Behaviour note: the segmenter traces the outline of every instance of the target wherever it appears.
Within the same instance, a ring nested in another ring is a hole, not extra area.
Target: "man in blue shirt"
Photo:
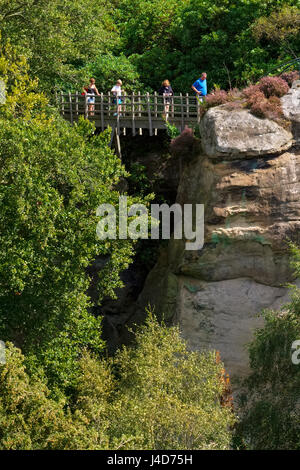
[[[203,97],[207,95],[207,80],[206,82],[207,75],[206,73],[202,73],[200,78],[194,82],[191,88],[195,92],[197,97],[201,100],[201,103],[203,101]]]

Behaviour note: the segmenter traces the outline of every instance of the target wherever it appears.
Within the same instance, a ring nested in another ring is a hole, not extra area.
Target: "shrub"
[[[264,97],[262,100],[258,100],[252,103],[250,108],[251,112],[258,117],[266,118],[275,120],[280,118],[282,115],[282,111],[280,99],[275,96],[273,96],[268,99]]]
[[[193,146],[195,138],[194,137],[193,129],[186,127],[182,133],[171,141],[170,150],[172,155],[176,157],[182,155],[186,155],[191,153]]]
[[[118,387],[110,416],[110,424],[109,435],[118,443],[124,435],[132,439],[123,449],[229,449],[231,440],[231,431],[235,418],[227,398],[222,366],[217,360],[215,352],[190,352],[177,327],[160,326],[154,316],[149,316],[145,326],[140,327],[136,334],[136,344],[134,348],[125,347],[114,357],[114,364],[118,373]],[[88,378],[89,382],[98,376],[92,372]],[[95,389],[90,382],[91,389]]]
[[[221,105],[227,102],[229,99],[228,93],[226,91],[217,89],[218,90],[215,90],[211,93],[206,96],[206,98],[205,103],[207,108],[213,107],[216,106]]]
[[[243,91],[243,95],[245,96],[247,104],[251,111],[251,113],[258,117],[276,120],[282,117],[282,109],[280,99],[289,89],[287,82],[279,77],[265,77],[256,85],[251,85]]]
[[[287,72],[281,74],[280,77],[281,78],[285,81],[286,81],[289,86],[290,87],[291,87],[294,81],[299,79],[300,77],[299,72],[294,70],[295,71],[291,71]]]
[[[232,97],[233,98],[240,98],[241,96],[241,89],[240,91],[237,87],[233,87],[235,88],[230,89],[228,93],[228,95]]]
[[[258,84],[259,89],[263,92],[266,98],[273,96],[281,97],[287,93],[288,93],[289,89],[289,87],[286,81],[279,77],[272,77],[266,76],[268,77],[263,77]]]
[[[29,375],[25,367],[25,359],[20,350],[14,347],[11,342],[6,344],[6,364],[0,366],[0,450],[42,450],[76,448],[80,445],[84,447],[88,446],[91,438],[79,416],[73,419],[66,405],[64,397],[57,402],[50,397],[50,392],[43,377]]]
[[[256,103],[265,99],[264,93],[259,89],[258,85],[250,85],[249,87],[243,90],[243,95],[246,97],[247,103],[249,106],[250,107]]]
[[[167,133],[170,138],[173,139],[179,136],[180,135],[180,131],[178,130],[176,126],[171,124],[166,120],[165,122],[166,124]]]
[[[205,102],[201,105],[200,110],[200,116],[202,117],[206,112],[209,108],[221,105],[233,99],[231,95],[225,91],[220,89],[215,89],[209,94],[205,97]]]
[[[150,314],[144,326],[139,327],[135,335],[135,347],[124,347],[111,359],[98,359],[84,351],[79,363],[79,371],[76,389],[72,401],[64,395],[57,400],[52,399],[41,368],[40,376],[28,373],[25,367],[25,359],[20,350],[8,343],[6,350],[6,364],[0,366],[0,450],[72,449],[99,450],[110,449],[123,450],[172,449],[176,450],[209,449],[230,449],[232,437],[232,427],[236,421],[231,404],[230,384],[218,355],[214,352],[190,352],[177,327],[168,328],[160,323]]]

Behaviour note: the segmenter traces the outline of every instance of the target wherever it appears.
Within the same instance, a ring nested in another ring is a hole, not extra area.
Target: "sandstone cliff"
[[[163,313],[166,320],[179,322],[183,334],[192,349],[217,348],[229,372],[237,377],[247,372],[247,354],[245,347],[251,337],[253,329],[263,321],[256,315],[264,308],[278,308],[288,300],[288,294],[284,285],[292,279],[287,250],[287,240],[300,241],[300,149],[299,145],[300,101],[300,81],[296,81],[289,94],[281,99],[285,116],[292,124],[286,128],[270,120],[256,118],[247,110],[228,110],[225,105],[209,109],[200,125],[202,151],[197,153],[192,160],[186,163],[181,176],[177,194],[177,203],[205,204],[205,244],[201,251],[185,251],[185,241],[171,240],[160,256],[158,263],[149,274],[139,300],[140,311],[150,302],[158,314]]]

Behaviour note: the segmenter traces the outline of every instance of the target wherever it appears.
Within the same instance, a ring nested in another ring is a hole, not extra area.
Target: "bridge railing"
[[[58,96],[60,111],[64,118],[68,120],[72,123],[77,121],[80,115],[92,121],[95,121],[96,125],[104,130],[108,125],[116,127],[119,131],[120,128],[131,128],[134,134],[136,129],[149,129],[150,135],[152,135],[153,129],[165,128],[165,119],[177,127],[183,130],[186,124],[192,123],[196,123],[200,121],[200,102],[196,97],[188,94],[184,95],[176,95],[172,97],[164,97],[156,93],[152,95],[148,94],[134,93],[128,95],[124,93],[120,98],[122,103],[119,106],[116,99],[113,94],[87,95],[66,93],[62,93]],[[93,102],[89,102],[89,98],[93,98]]]

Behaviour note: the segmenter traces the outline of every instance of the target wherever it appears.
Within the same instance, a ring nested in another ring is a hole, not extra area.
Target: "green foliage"
[[[171,80],[175,91],[190,92],[191,85],[204,69],[208,74],[209,84],[217,83],[223,88],[244,85],[264,75],[281,62],[299,54],[300,39],[299,34],[299,9],[298,0],[238,0],[228,1],[186,0],[179,2],[175,0],[123,0],[116,2],[107,2],[103,0],[69,0],[65,1],[27,0],[0,0],[0,25],[5,41],[9,38],[28,59],[32,76],[37,76],[44,90],[49,91],[55,88],[70,90],[80,89],[89,76],[95,76],[100,90],[107,91],[118,77],[123,79],[127,92],[143,89],[157,89],[165,78]]]
[[[21,449],[25,450],[32,449],[43,449],[51,447],[51,443],[55,444],[61,433],[65,433],[71,424],[65,417],[63,409],[64,402],[55,402],[48,397],[49,391],[42,379],[38,378],[30,379],[25,370],[24,363],[24,358],[19,350],[18,350],[11,345],[7,345],[6,352],[6,364],[0,368],[0,450],[6,450]]]
[[[140,82],[138,73],[135,67],[124,54],[117,56],[110,54],[103,55],[102,54],[93,61],[89,63],[86,67],[81,70],[81,72],[86,78],[93,77],[95,78],[98,89],[103,91],[104,93],[110,91],[117,79],[121,79],[123,83],[122,89],[128,93],[135,91],[143,91],[144,85]]]
[[[100,360],[85,352],[79,362],[80,371],[73,401],[68,403],[65,398],[53,401],[43,376],[28,374],[24,366],[24,358],[19,350],[8,344],[6,365],[0,367],[0,449],[225,449],[229,448],[231,439],[230,428],[236,420],[231,409],[220,404],[224,386],[221,378],[222,366],[217,363],[215,353],[203,353],[189,352],[176,327],[169,328],[159,325],[156,319],[150,315],[145,326],[139,328],[136,334],[136,345],[132,348],[124,347],[113,360]]]
[[[146,167],[138,162],[132,162],[130,165],[130,170],[129,174],[128,181],[130,185],[130,191],[135,194],[145,195],[150,193],[151,188],[151,184],[148,177],[146,173]]]
[[[1,30],[0,32],[0,79],[4,82],[6,90],[6,101],[3,106],[0,106],[0,116],[11,117],[19,117],[27,120],[32,119],[37,116],[43,120],[46,118],[47,110],[46,105],[47,101],[43,94],[37,92],[38,81],[30,76],[29,71],[29,67],[25,57],[18,55],[9,42],[4,45],[1,41]]]
[[[160,44],[162,48],[171,40],[170,33],[174,20],[180,11],[190,1],[186,0],[179,2],[175,0],[164,0],[163,2],[159,0],[120,0],[115,16],[118,25],[121,31],[121,35],[123,47],[127,54],[141,54],[156,47]]]
[[[257,19],[253,26],[253,32],[254,36],[258,41],[265,38],[270,41],[278,43],[288,54],[292,54],[292,56],[296,57],[296,53],[297,41],[299,47],[299,35],[300,13],[299,6],[293,6],[285,5],[281,10],[272,12],[269,16]]]
[[[3,76],[8,86],[8,101],[0,107],[0,222],[1,226],[0,243],[0,337],[4,340],[12,340],[26,351],[31,365],[41,362],[52,381],[63,387],[73,384],[76,374],[75,362],[83,348],[88,347],[97,353],[103,350],[100,318],[96,319],[89,313],[90,302],[86,292],[90,282],[85,270],[96,257],[105,257],[106,262],[99,276],[99,302],[104,295],[114,295],[115,288],[121,286],[119,272],[127,267],[133,254],[133,243],[129,240],[103,241],[96,239],[96,208],[102,203],[118,204],[119,193],[114,188],[120,177],[127,174],[120,161],[108,147],[110,131],[95,137],[93,126],[87,121],[83,120],[73,127],[52,113],[44,97],[31,89],[31,80],[21,73],[27,68],[22,58],[10,69],[10,59],[1,58]],[[21,88],[23,97],[19,101]]]
[[[205,0],[192,0],[181,2],[168,1],[160,2],[156,0],[137,2],[130,0],[121,0],[120,5],[120,24],[121,36],[126,53],[136,66],[144,83],[156,90],[163,79],[168,78],[172,83],[174,91],[191,92],[190,86],[200,75],[202,71],[207,71],[209,84],[217,83],[223,88],[243,85],[260,77],[279,62],[289,59],[291,53],[283,43],[278,44],[277,37],[272,35],[261,37],[256,32],[253,23],[263,17],[269,17],[273,12],[274,26],[276,28],[276,18],[286,38],[290,38],[291,18],[297,17],[298,0],[272,0],[265,2],[258,0],[221,0],[209,2]],[[293,24],[295,34],[292,40],[292,48],[296,55],[299,50],[299,27]],[[288,10],[295,12],[285,24],[282,19]]]
[[[103,0],[50,0],[0,0],[0,30],[2,30],[4,40],[10,38],[12,42],[19,50],[25,54],[29,61],[32,75],[38,77],[42,86],[45,90],[56,86],[65,87],[66,83],[73,84],[79,84],[80,78],[78,67],[84,65],[100,53],[106,53],[118,44],[118,35],[111,17],[113,5]]]
[[[234,420],[231,410],[221,406],[219,399],[223,390],[223,385],[220,379],[221,369],[217,363],[215,353],[188,352],[185,342],[181,339],[178,327],[168,328],[164,326],[159,327],[156,319],[150,315],[145,326],[140,327],[136,335],[136,344],[134,348],[123,348],[117,355],[114,362],[119,377],[118,391],[114,408],[116,421],[112,423],[113,433],[121,437],[121,433],[134,436],[134,440],[127,444],[130,449],[227,449],[230,444],[230,435],[229,426],[233,424]]]
[[[251,374],[244,384],[245,389],[240,398],[241,414],[241,421],[238,428],[239,441],[251,449],[272,449],[276,450],[283,449],[300,449],[300,421],[299,400],[300,378],[300,366],[292,363],[292,343],[300,338],[300,294],[299,289],[293,288],[292,301],[279,312],[268,311],[264,312],[265,326],[256,331],[255,338],[250,345],[249,350],[250,356]],[[293,262],[298,274],[300,269],[300,249],[292,247],[296,257]]]
[[[180,135],[180,131],[177,128],[177,127],[171,124],[167,121],[164,123],[166,123],[167,135],[172,139],[174,139]]]

